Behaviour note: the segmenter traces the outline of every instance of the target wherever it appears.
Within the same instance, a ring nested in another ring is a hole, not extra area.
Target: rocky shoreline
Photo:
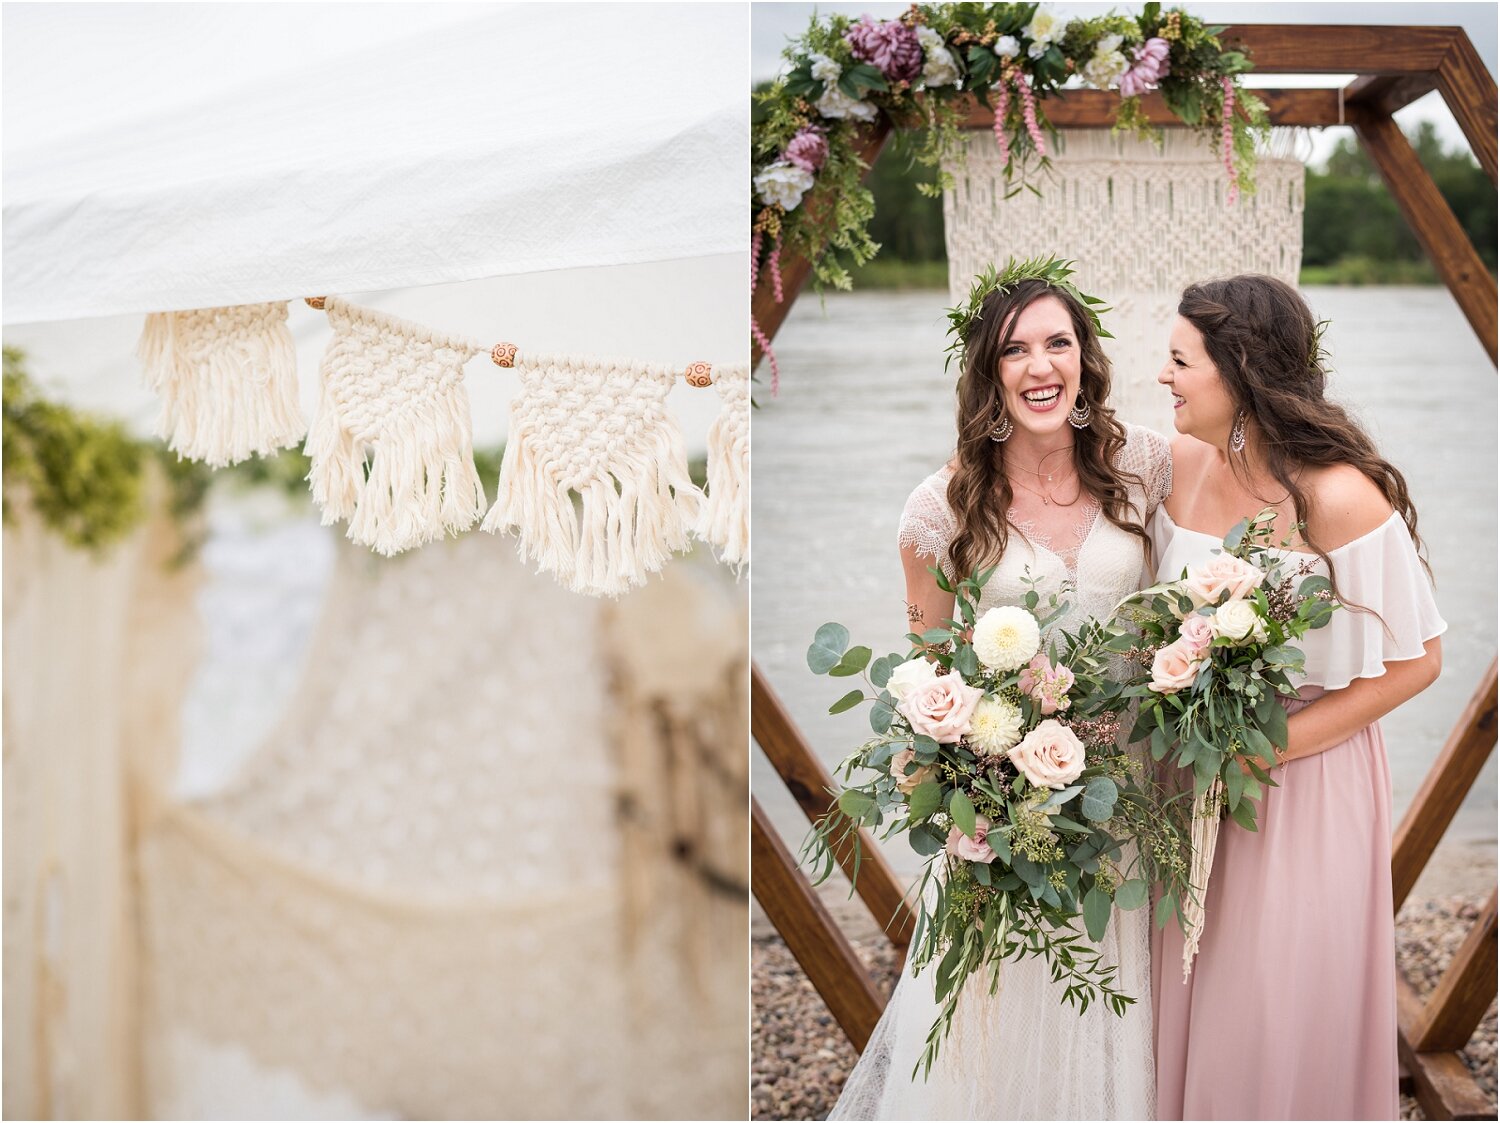
[[[759,925],[752,942],[752,1120],[816,1120],[826,1118],[855,1059],[854,1051],[779,936]],[[1420,995],[1430,993],[1483,906],[1483,897],[1464,894],[1408,901],[1397,917],[1397,962]],[[835,910],[880,991],[888,993],[899,969],[894,949],[864,916],[864,923],[844,924],[863,912],[855,905]],[[1496,1009],[1493,1003],[1463,1055],[1494,1108],[1496,1101]],[[1402,1119],[1425,1119],[1414,1098],[1402,1096]]]

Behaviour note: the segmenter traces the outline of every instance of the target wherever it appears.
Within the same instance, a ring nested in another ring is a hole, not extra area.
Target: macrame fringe
[[[615,597],[644,582],[647,574],[659,571],[672,555],[690,548],[689,532],[699,519],[703,496],[690,478],[681,430],[660,404],[677,375],[663,368],[603,366],[590,360],[537,356],[518,363],[524,388],[512,405],[512,424],[499,479],[497,499],[481,526],[486,532],[516,532],[519,555],[553,574],[573,592]]]
[[[696,529],[697,536],[719,550],[722,561],[741,570],[748,560],[750,536],[750,464],[748,370],[743,367],[718,369],[714,386],[723,401],[721,410],[709,429],[707,440],[707,496]]]
[[[1189,883],[1192,898],[1183,905],[1184,943],[1182,963],[1184,983],[1190,978],[1193,961],[1197,953],[1205,921],[1206,900],[1221,822],[1219,812],[1224,796],[1223,780],[1217,776],[1206,792],[1195,801],[1190,836],[1191,861]]]
[[[461,380],[461,365],[478,349],[372,310],[359,309],[329,296],[326,306],[336,335],[323,359],[321,404],[305,447],[312,463],[308,478],[325,525],[348,519],[347,538],[387,557],[470,528],[484,513],[487,500],[474,463],[468,402]],[[372,374],[360,339],[348,346],[349,324],[355,320],[378,335],[387,353],[387,367]],[[352,400],[363,415],[354,422],[344,404]]]
[[[287,324],[287,302],[148,314],[137,351],[149,385],[163,400],[158,432],[180,456],[221,467],[297,444],[307,430],[298,403],[295,345]]]

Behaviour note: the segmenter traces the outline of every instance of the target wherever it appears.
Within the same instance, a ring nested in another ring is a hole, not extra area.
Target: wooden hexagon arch
[[[1272,124],[1288,126],[1352,125],[1411,228],[1494,362],[1497,357],[1497,286],[1391,114],[1434,89],[1439,90],[1492,183],[1497,177],[1497,88],[1464,30],[1454,27],[1232,25],[1223,34],[1251,51],[1256,73],[1354,74],[1359,77],[1342,89],[1256,90],[1267,103]],[[1497,994],[1497,896],[1493,893],[1433,994],[1425,1003],[1398,971],[1398,1050],[1403,1070],[1402,1090],[1414,1092],[1429,1118],[1493,1119],[1493,1109],[1459,1055]],[[756,800],[752,799],[752,884],[755,895],[856,1049],[863,1050],[884,1003],[856,953],[832,920]],[[1497,743],[1497,662],[1492,662],[1394,834],[1393,863],[1394,906],[1399,910]],[[823,817],[833,780],[793,723],[758,666],[752,684],[752,734],[812,823]],[[895,875],[866,834],[856,891],[893,942],[903,947],[911,936],[913,915]],[[776,302],[767,277],[752,295],[752,310],[767,338],[773,338],[811,273],[809,261],[788,255],[782,266],[785,301]],[[1048,116],[1058,127],[1107,127],[1118,95],[1098,90],[1070,90],[1047,101]],[[866,128],[860,157],[872,166],[894,127],[884,117]],[[1179,124],[1157,94],[1142,99],[1150,122],[1170,128]],[[965,123],[971,128],[990,128],[994,114],[975,102]],[[848,851],[837,856],[847,876],[853,865]]]

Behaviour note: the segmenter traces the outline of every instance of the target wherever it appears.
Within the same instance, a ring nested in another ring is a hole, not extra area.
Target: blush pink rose
[[[946,849],[949,854],[965,860],[987,864],[993,862],[997,855],[987,843],[987,833],[991,822],[984,816],[976,814],[975,835],[971,840],[956,825],[951,829],[946,844]]]
[[[1075,685],[1075,677],[1072,671],[1065,666],[1051,664],[1045,654],[1038,654],[1021,673],[1018,682],[1019,689],[1037,702],[1043,715],[1048,715],[1070,708],[1068,693]]]
[[[1250,563],[1228,554],[1219,554],[1200,566],[1189,566],[1184,588],[1197,607],[1216,604],[1227,593],[1230,600],[1242,599],[1264,582],[1266,574]]]
[[[1150,689],[1163,694],[1175,693],[1190,686],[1196,677],[1204,660],[1201,652],[1194,649],[1180,639],[1157,651],[1153,661]]]
[[[1214,638],[1214,631],[1209,617],[1193,614],[1184,619],[1180,631],[1179,640],[1190,652],[1201,656],[1211,645]]]
[[[897,708],[907,720],[914,732],[931,737],[940,743],[956,743],[969,731],[972,714],[983,694],[982,690],[967,685],[957,671],[949,673],[919,685],[897,703]]]
[[[1086,756],[1084,745],[1071,728],[1054,719],[1048,719],[1043,721],[1009,752],[1010,760],[1033,786],[1060,789],[1077,778],[1085,768]]]
[[[920,766],[908,775],[907,768],[915,759],[914,749],[906,748],[895,754],[890,763],[889,775],[896,780],[898,790],[905,794],[909,795],[932,775],[934,770],[931,766]]]

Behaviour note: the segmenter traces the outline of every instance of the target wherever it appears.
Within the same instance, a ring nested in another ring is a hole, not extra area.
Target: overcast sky
[[[1460,26],[1467,32],[1492,75],[1496,73],[1498,6],[1493,2],[1471,3],[1248,3],[1186,3],[1191,13],[1222,23],[1277,23]],[[872,3],[756,3],[752,5],[752,77],[757,83],[775,76],[781,65],[780,53],[789,38],[801,34],[815,12],[845,12],[856,16],[866,13],[889,19],[907,9],[907,3],[876,2]],[[1438,93],[1433,92],[1399,112],[1396,119],[1408,129],[1421,120],[1433,120],[1446,144],[1468,148],[1467,141]],[[1303,76],[1275,74],[1246,82],[1253,87],[1333,86],[1346,84],[1353,76]],[[1352,129],[1334,127],[1311,130],[1313,163],[1321,162],[1341,136],[1352,135]],[[1055,3],[1047,6],[1064,18],[1102,14],[1110,10],[1133,11],[1134,7],[1092,3]]]

